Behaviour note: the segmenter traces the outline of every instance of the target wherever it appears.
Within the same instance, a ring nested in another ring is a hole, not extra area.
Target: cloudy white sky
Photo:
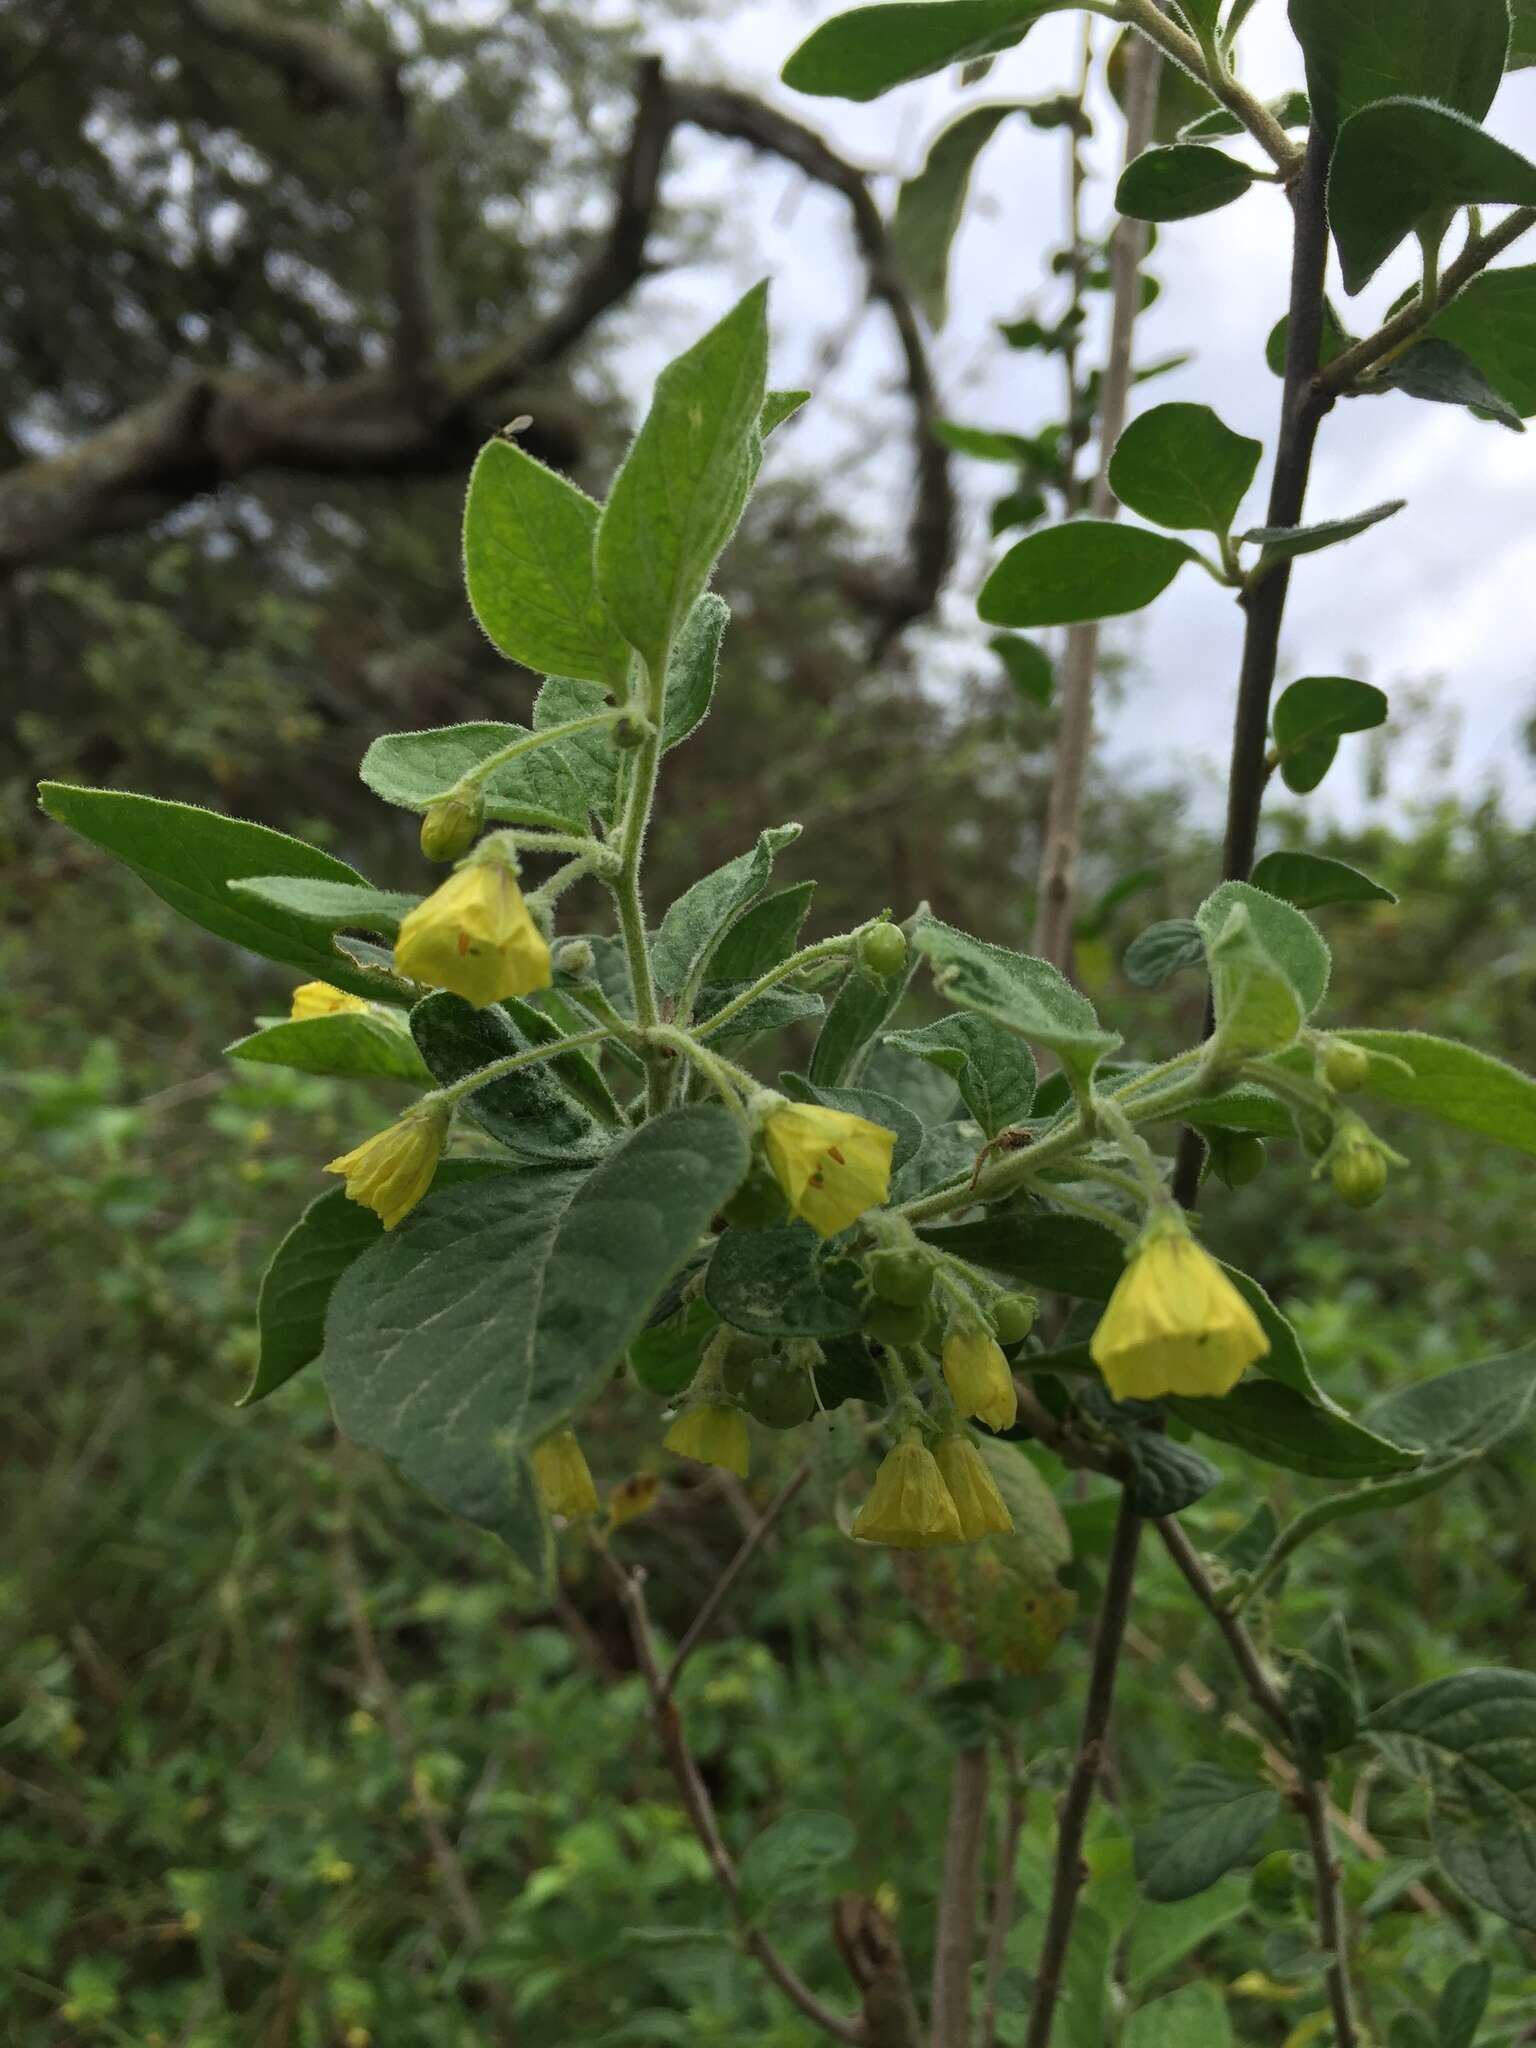
[[[1536,706],[1531,626],[1536,602],[1536,435],[1517,435],[1457,410],[1392,396],[1340,406],[1325,424],[1308,510],[1313,517],[1352,512],[1389,497],[1407,497],[1408,511],[1364,537],[1298,565],[1282,657],[1286,674],[1354,673],[1397,692],[1436,677],[1457,743],[1453,776],[1463,789],[1501,781],[1523,813],[1536,809],[1536,777],[1518,735]],[[860,515],[879,532],[905,474],[895,351],[883,312],[860,313],[862,286],[840,200],[807,187],[792,169],[695,136],[677,162],[671,190],[727,204],[716,263],[655,285],[627,356],[638,396],[665,357],[757,275],[774,279],[775,383],[813,387],[817,402],[786,435],[778,460],[817,468],[838,457]],[[777,83],[783,58],[833,7],[830,0],[713,0],[694,23],[666,25],[655,40],[676,73],[729,80],[787,108],[873,175],[883,202],[922,161],[929,138],[970,102],[1043,96],[1073,78],[1082,15],[1048,18],[977,87],[962,92],[952,76],[912,84],[870,106],[799,97]],[[1016,316],[1041,284],[1043,252],[1062,234],[1062,138],[1006,122],[982,159],[952,267],[951,320],[933,348],[948,411],[967,421],[1027,430],[1051,418],[1060,379],[1055,362],[1007,350],[993,323]],[[1146,360],[1194,347],[1193,363],[1147,386],[1139,406],[1180,398],[1212,404],[1233,427],[1272,443],[1278,387],[1262,366],[1262,342],[1284,306],[1289,227],[1283,197],[1263,185],[1221,213],[1164,229],[1154,264],[1164,292],[1141,326],[1137,352]],[[1106,755],[1128,763],[1169,751],[1213,804],[1223,776],[1241,621],[1229,597],[1197,571],[1186,571],[1152,608],[1116,635],[1138,658],[1136,681],[1102,723]],[[924,651],[938,679],[984,639],[972,603],[989,555],[984,508],[1006,472],[960,461],[969,510],[961,573]],[[1262,0],[1244,33],[1244,77],[1264,96],[1302,81],[1280,0]],[[1536,133],[1536,70],[1506,80],[1490,126],[1517,146]],[[1422,745],[1398,753],[1387,800],[1394,809],[1431,789],[1439,774]],[[1363,332],[1414,273],[1402,254],[1345,316]],[[1352,816],[1363,806],[1358,744],[1313,801]],[[1101,177],[1091,205],[1106,220],[1119,140],[1107,114],[1088,150]],[[853,334],[830,376],[818,357]],[[1246,512],[1261,518],[1267,463]]]

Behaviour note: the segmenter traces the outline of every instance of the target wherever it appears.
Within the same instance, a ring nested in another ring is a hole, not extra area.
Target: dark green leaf
[[[706,1301],[697,1296],[660,1321],[654,1321],[630,1343],[627,1356],[637,1381],[648,1391],[664,1398],[680,1394],[688,1387],[698,1367],[705,1342],[719,1327],[719,1319]]]
[[[1272,723],[1276,751],[1283,779],[1296,793],[1305,793],[1316,787],[1333,761],[1339,735],[1373,728],[1385,722],[1389,707],[1385,693],[1371,685],[1341,677],[1308,677],[1291,684],[1282,693],[1275,706]]]
[[[923,1027],[887,1033],[884,1043],[923,1060],[956,1078],[964,1105],[989,1138],[1029,1115],[1036,1082],[1036,1066],[1027,1044],[983,1015],[950,1016]]]
[[[444,728],[385,735],[370,744],[359,770],[362,781],[385,801],[422,813],[480,763],[524,736],[525,729],[511,724],[479,722]],[[565,750],[584,741],[606,743],[606,736],[599,731],[579,736],[578,741],[541,747],[492,771],[484,784],[485,814],[489,821],[522,823],[570,832],[586,831],[588,804],[583,778]],[[594,709],[606,702],[601,686],[589,685]]]
[[[1304,53],[1310,98],[1320,126],[1330,138],[1348,117],[1373,102],[1402,94],[1432,97],[1479,122],[1489,110],[1503,73],[1510,32],[1507,0],[1456,0],[1450,6],[1409,0],[1290,0],[1290,22]]]
[[[1131,1463],[1131,1472],[1124,1485],[1131,1506],[1137,1514],[1152,1521],[1181,1513],[1211,1491],[1223,1478],[1220,1469],[1191,1447],[1159,1433],[1139,1428],[1125,1432],[1122,1441]]]
[[[1101,1058],[1120,1044],[1119,1035],[1103,1031],[1091,1004],[1049,963],[982,942],[931,917],[918,923],[912,935],[914,946],[932,962],[935,986],[948,1002],[991,1019],[1004,1028],[1055,1053],[1065,1068],[1086,1079]]]
[[[630,652],[604,609],[594,579],[594,543],[600,508],[581,491],[507,439],[494,439],[483,448],[472,470],[464,520],[464,565],[470,603],[485,633],[502,652],[536,672],[570,675],[617,688],[626,683]]]
[[[855,961],[840,984],[814,1048],[809,1067],[809,1078],[820,1087],[833,1087],[857,1079],[868,1051],[903,999],[916,959],[911,955],[906,972],[890,978],[873,973]]]
[[[1106,1301],[1124,1270],[1124,1243],[1115,1233],[1089,1220],[1033,1207],[993,1211],[978,1220],[951,1225],[920,1227],[918,1235],[937,1250],[978,1264],[1008,1279],[1096,1301]]]
[[[1167,1994],[1138,2009],[1127,2021],[1122,2048],[1232,2048],[1231,2024],[1221,1991],[1209,1982],[1195,1982]]]
[[[393,936],[403,918],[423,900],[416,895],[376,890],[369,885],[284,875],[266,875],[232,880],[228,885],[232,894],[243,901],[253,901],[285,912],[325,933],[345,929],[370,931]]]
[[[1447,1981],[1437,2005],[1435,2032],[1436,2048],[1475,2048],[1478,2031],[1488,2004],[1492,1985],[1492,1967],[1482,1958],[1462,1963]]]
[[[731,928],[709,958],[704,972],[707,982],[749,983],[788,958],[794,951],[817,884],[808,880],[768,895],[746,912]]]
[[[1204,145],[1177,144],[1148,150],[1126,168],[1117,186],[1116,207],[1123,216],[1154,222],[1171,222],[1204,214],[1230,204],[1244,194],[1253,182],[1253,174],[1244,164],[1222,152]]]
[[[1248,1857],[1280,1811],[1280,1797],[1272,1786],[1234,1777],[1212,1764],[1196,1763],[1181,1767],[1155,1820],[1134,1836],[1136,1878],[1145,1898],[1170,1904],[1202,1892]]]
[[[546,1062],[507,1074],[468,1095],[463,1111],[524,1163],[574,1166],[599,1160],[609,1149],[611,1138],[587,1109],[576,1101],[557,1080]],[[546,1039],[548,1025],[524,1004],[515,1002],[477,1009],[458,996],[441,990],[414,1006],[410,1027],[426,1063],[440,1085],[456,1082],[496,1060],[527,1050]]]
[[[1437,1461],[1490,1450],[1520,1429],[1529,1417],[1536,1390],[1536,1342],[1516,1352],[1457,1369],[1386,1396],[1366,1412],[1369,1426],[1397,1442],[1422,1448],[1429,1458]]]
[[[824,1003],[818,994],[781,987],[767,989],[711,1035],[711,1046],[721,1052],[738,1049],[761,1038],[823,1016]],[[745,984],[714,984],[704,983],[694,1009],[697,1023],[707,1023],[714,1013],[743,993]]]
[[[739,916],[764,892],[777,853],[799,836],[800,826],[792,824],[762,831],[755,847],[697,882],[668,908],[653,944],[652,965],[657,988],[663,995],[678,996],[699,976]]]
[[[1159,65],[1151,140],[1162,144],[1174,141],[1186,126],[1218,108],[1212,94],[1181,65],[1166,62]],[[1128,116],[1130,103],[1127,82],[1128,56],[1139,40],[1138,32],[1128,29],[1113,42],[1106,67],[1110,91],[1122,115]]]
[[[987,623],[1020,627],[1052,626],[1116,616],[1139,610],[1159,596],[1194,553],[1188,544],[1167,535],[1103,520],[1080,518],[1027,536],[1016,543],[987,576],[978,599],[978,613]]]
[[[1327,1479],[1367,1479],[1411,1469],[1422,1462],[1422,1452],[1389,1441],[1329,1407],[1321,1407],[1278,1379],[1248,1378],[1221,1399],[1168,1398],[1163,1405],[1181,1421],[1215,1440],[1230,1443],[1269,1464]],[[1269,1371],[1273,1355],[1261,1361],[1261,1370]]]
[[[1261,442],[1235,433],[1207,406],[1172,402],[1155,408],[1134,420],[1119,438],[1111,462],[1108,480],[1124,505],[1160,526],[1228,534],[1264,450]]]
[[[752,1231],[728,1230],[718,1241],[705,1278],[707,1301],[727,1323],[755,1335],[824,1338],[851,1335],[860,1329],[859,1270],[851,1261],[824,1258],[820,1239],[808,1225],[798,1223],[782,1227]]]
[[[738,1868],[742,1913],[748,1923],[761,1917],[765,1909],[777,1901],[830,1885],[830,1868],[849,1857],[857,1843],[853,1824],[841,1813],[807,1811],[787,1813],[751,1841],[743,1853]]]
[[[1317,364],[1319,368],[1332,361],[1352,345],[1356,338],[1348,333],[1330,299],[1324,299],[1324,317]],[[1288,316],[1283,315],[1271,330],[1266,343],[1266,364],[1275,376],[1282,378],[1285,372],[1289,325]]]
[[[1344,1035],[1374,1055],[1366,1088],[1376,1096],[1536,1155],[1536,1079],[1476,1048],[1420,1033],[1350,1030]]]
[[[1401,511],[1407,501],[1386,501],[1359,514],[1297,527],[1262,527],[1251,529],[1239,536],[1240,541],[1264,547],[1264,563],[1290,559],[1342,543]]]
[[[1469,355],[1446,339],[1432,338],[1418,341],[1401,355],[1391,359],[1385,369],[1358,387],[1356,392],[1369,395],[1384,390],[1396,390],[1420,400],[1464,406],[1517,432],[1525,431],[1519,411],[1492,385]]]
[[[1373,1714],[1368,1727],[1394,1759],[1429,1782],[1432,1797],[1431,1831],[1442,1868],[1475,1902],[1521,1928],[1536,1931],[1536,1674],[1515,1670],[1473,1669],[1433,1681],[1399,1696]]]
[[[274,1022],[226,1047],[227,1056],[249,1062],[278,1065],[309,1073],[346,1077],[375,1076],[431,1085],[432,1078],[407,1030],[388,1015],[340,1012],[329,1015]]]
[[[1536,265],[1487,271],[1472,280],[1432,321],[1428,335],[1454,344],[1465,353],[1522,418],[1536,416]]]
[[[596,571],[598,590],[617,627],[655,675],[740,518],[760,460],[759,421],[764,401],[767,351],[766,284],[759,284],[702,339],[660,373],[650,410],[616,479],[597,528]]]
[[[432,1195],[351,1267],[336,1286],[327,1320],[324,1371],[341,1427],[357,1441],[382,1452],[443,1505],[491,1528],[520,1538],[528,1519],[518,1462],[527,1450],[582,1408],[601,1388],[666,1287],[747,1170],[747,1147],[731,1115],[712,1104],[668,1111],[639,1129],[595,1169],[506,1174]]]
[[[1536,65],[1536,0],[1512,0],[1512,33],[1507,68],[1513,70]]]
[[[1352,115],[1340,129],[1329,178],[1329,215],[1348,293],[1359,292],[1406,236],[1431,212],[1475,203],[1536,204],[1536,166],[1458,112],[1423,99],[1396,98],[1380,101]]]
[[[1164,920],[1147,928],[1132,941],[1124,954],[1122,964],[1126,977],[1142,988],[1159,988],[1176,973],[1190,966],[1203,965],[1205,956],[1204,940],[1198,926],[1190,919]]]
[[[715,686],[722,640],[730,615],[728,606],[717,594],[707,593],[694,602],[677,635],[668,666],[662,725],[662,745],[668,750],[687,738],[702,722],[709,710]]]
[[[935,329],[942,328],[947,316],[947,284],[950,248],[961,218],[975,160],[1006,116],[1021,110],[1009,104],[971,108],[939,134],[930,145],[922,172],[901,185],[890,230],[891,245],[913,296]]]
[[[1396,895],[1342,861],[1312,853],[1293,851],[1274,851],[1259,861],[1251,873],[1253,885],[1303,911],[1332,904],[1376,901],[1397,902]]]
[[[870,101],[897,85],[1013,47],[1039,17],[1070,4],[1070,0],[897,0],[897,4],[864,6],[823,22],[792,54],[781,73],[786,84],[806,94]]]
[[[228,886],[232,880],[279,875],[366,887],[365,879],[346,864],[287,835],[194,806],[130,794],[48,782],[40,785],[41,804],[47,815],[113,855],[138,875],[160,899],[201,927],[252,952],[362,996],[390,1000],[398,984],[349,964],[311,920],[257,899],[238,899]]]
[[[1054,689],[1054,664],[1049,654],[1036,643],[1019,634],[998,633],[989,637],[988,646],[1001,660],[1015,689],[1028,700],[1044,708],[1050,705]]]

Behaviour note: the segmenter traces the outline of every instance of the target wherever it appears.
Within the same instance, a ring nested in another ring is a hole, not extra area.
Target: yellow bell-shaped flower
[[[923,1549],[964,1542],[959,1511],[934,1456],[914,1433],[902,1439],[881,1462],[868,1497],[854,1520],[852,1533],[857,1539],[899,1548]]]
[[[943,1374],[961,1415],[977,1418],[996,1431],[1011,1427],[1017,1418],[1017,1393],[1007,1359],[992,1333],[979,1326],[968,1328],[952,1327],[946,1335],[942,1349]]]
[[[552,976],[549,946],[530,914],[514,873],[504,860],[489,858],[462,866],[403,919],[394,950],[394,965],[403,976],[457,993],[477,1007],[550,986]]]
[[[1176,1211],[1159,1217],[1138,1242],[1092,1337],[1089,1350],[1116,1399],[1154,1399],[1166,1394],[1222,1397],[1235,1386],[1249,1366],[1269,1352],[1269,1341],[1253,1312],[1216,1261],[1190,1235]]]
[[[853,1114],[813,1104],[788,1104],[769,1115],[763,1133],[767,1162],[795,1214],[809,1223],[824,1239],[839,1233],[867,1210],[884,1202],[888,1193],[895,1133]]]
[[[324,1171],[344,1176],[346,1197],[375,1211],[387,1231],[394,1228],[430,1188],[448,1129],[451,1114],[445,1106],[430,1104],[408,1111],[398,1121],[327,1164]]]
[[[555,1433],[537,1446],[532,1453],[533,1472],[544,1504],[549,1511],[573,1519],[595,1515],[599,1510],[599,1500],[589,1466],[574,1432],[566,1428]]]
[[[291,1000],[290,1020],[304,1020],[346,1012],[365,1013],[369,1008],[367,1001],[322,981],[311,981],[296,987]]]
[[[744,1479],[748,1474],[750,1450],[746,1421],[740,1410],[727,1404],[706,1402],[685,1409],[673,1422],[663,1438],[664,1448],[702,1463],[730,1471]]]
[[[970,1544],[989,1534],[1010,1534],[1016,1525],[979,1451],[967,1435],[957,1433],[941,1437],[933,1456],[957,1511],[963,1540]]]

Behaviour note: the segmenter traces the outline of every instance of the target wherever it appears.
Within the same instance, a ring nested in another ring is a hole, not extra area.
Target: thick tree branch
[[[835,1902],[831,1929],[842,1960],[860,1994],[866,2048],[922,2048],[921,2028],[903,1953],[892,1925],[874,1901],[860,1894],[844,1894]]]

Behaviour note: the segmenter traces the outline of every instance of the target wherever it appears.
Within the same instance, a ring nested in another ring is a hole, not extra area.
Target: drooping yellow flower
[[[963,1541],[970,1543],[990,1534],[1007,1534],[1014,1530],[1013,1518],[975,1444],[964,1434],[950,1434],[940,1439],[933,1456],[957,1510]]]
[[[795,1214],[807,1221],[824,1239],[839,1233],[867,1210],[884,1202],[888,1192],[895,1133],[853,1114],[813,1104],[788,1104],[770,1114],[764,1127],[764,1145],[768,1163]]]
[[[566,1429],[555,1433],[537,1446],[531,1455],[534,1474],[544,1504],[549,1511],[573,1519],[595,1515],[599,1510],[599,1500],[587,1460],[573,1431]]]
[[[1166,1394],[1220,1397],[1231,1391],[1249,1366],[1269,1352],[1269,1341],[1252,1310],[1216,1262],[1191,1236],[1175,1211],[1157,1218],[1136,1246],[1091,1339],[1090,1352],[1116,1399],[1153,1399]]]
[[[964,1542],[959,1512],[933,1455],[915,1434],[903,1438],[888,1454],[877,1471],[871,1490],[854,1522],[852,1533],[857,1539],[899,1548],[924,1549]]]
[[[398,1121],[327,1164],[324,1171],[344,1176],[346,1197],[375,1211],[387,1231],[393,1229],[430,1188],[451,1117],[447,1107],[430,1104],[408,1111]]]
[[[403,919],[394,950],[394,965],[403,976],[457,993],[477,1007],[550,986],[552,976],[549,946],[528,910],[514,873],[504,861],[486,858],[461,867]]]
[[[292,996],[290,1020],[301,1020],[349,1012],[366,1012],[370,1006],[365,1000],[322,981],[311,981],[297,987]]]
[[[662,1439],[665,1448],[701,1463],[728,1470],[743,1478],[747,1477],[750,1451],[746,1421],[740,1410],[724,1403],[702,1403],[686,1409],[673,1422]]]
[[[1008,1362],[993,1334],[981,1327],[963,1328],[955,1326],[946,1335],[942,1349],[942,1363],[945,1380],[962,1415],[975,1417],[996,1431],[1011,1427],[1017,1419],[1017,1394]]]

